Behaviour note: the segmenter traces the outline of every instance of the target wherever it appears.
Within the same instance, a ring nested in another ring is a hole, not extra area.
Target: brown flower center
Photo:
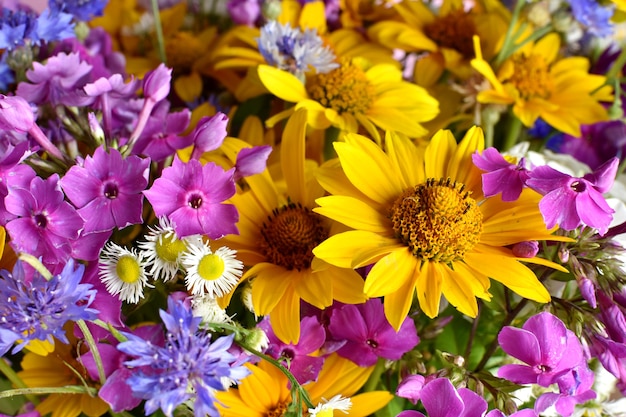
[[[422,260],[429,260],[447,263],[463,259],[465,253],[473,248],[479,240],[482,230],[482,214],[476,202],[465,189],[464,185],[453,181],[449,178],[436,180],[431,178],[424,183],[407,189],[396,199],[391,208],[390,215],[396,237],[409,247],[413,255]]]
[[[165,49],[168,66],[172,68],[187,69],[191,68],[196,61],[203,55],[206,50],[206,45],[203,44],[202,41],[189,32],[178,32],[166,40]]]
[[[473,36],[477,34],[475,23],[471,15],[463,10],[455,10],[444,16],[439,17],[434,21],[424,26],[423,31],[426,35],[441,47],[455,50],[461,54],[466,60],[474,57]]]
[[[322,218],[305,207],[291,203],[279,209],[275,209],[261,229],[262,240],[259,244],[261,252],[274,264],[281,266],[289,270],[295,269],[299,271],[310,267],[313,256],[312,249],[328,237],[328,230],[322,222]]]
[[[284,402],[281,402],[273,407],[273,408],[264,414],[264,417],[283,417],[285,414],[288,408],[288,403]]]

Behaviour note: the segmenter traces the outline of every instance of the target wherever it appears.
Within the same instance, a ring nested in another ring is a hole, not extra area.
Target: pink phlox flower
[[[242,148],[237,155],[235,167],[235,172],[234,176],[236,181],[242,178],[261,173],[266,169],[267,159],[272,151],[272,147],[268,145],[263,146],[256,146],[249,148]]]
[[[210,117],[202,117],[198,122],[195,128],[189,135],[194,146],[191,157],[193,159],[199,159],[203,153],[212,151],[218,149],[222,144],[227,134],[228,117],[223,113],[219,112]]]
[[[606,202],[602,194],[610,190],[616,175],[619,162],[618,158],[612,158],[592,172],[580,178],[576,178],[556,170],[547,165],[534,168],[530,173],[530,178],[525,182],[528,186],[544,196],[539,203],[539,207],[547,227],[552,228],[558,224],[563,230],[573,230],[582,224],[598,229],[602,236],[608,229],[614,211]]]
[[[266,354],[278,360],[289,369],[299,383],[303,384],[307,382],[316,380],[324,362],[323,356],[311,356],[321,348],[325,341],[326,335],[324,328],[314,316],[308,316],[301,319],[301,337],[296,345],[292,343],[287,344],[278,339],[273,331],[271,324],[268,318],[261,321],[257,326],[268,335],[269,345],[265,351]]]
[[[211,239],[217,239],[227,234],[235,234],[239,232],[236,226],[239,216],[235,205],[223,203],[235,194],[236,189],[233,177],[234,168],[226,171],[217,165],[211,162],[203,166],[199,161],[193,159],[184,164],[176,155],[171,166],[164,169],[161,176],[155,180],[152,187],[143,193],[152,206],[157,217],[166,216],[173,222],[175,231],[179,237],[183,237],[198,234],[206,235]]]
[[[525,159],[521,158],[517,164],[513,164],[507,161],[495,148],[491,147],[484,150],[481,154],[475,153],[471,156],[475,165],[486,173],[482,174],[483,192],[486,197],[490,197],[501,193],[503,201],[516,201],[519,197],[524,187],[529,175],[529,171],[525,168]]]
[[[82,165],[74,165],[61,180],[61,185],[69,200],[78,208],[78,212],[85,220],[84,233],[100,232],[124,227],[142,222],[143,192],[148,183],[149,160],[135,156],[123,157],[117,149],[110,149],[108,153],[103,147],[98,147],[95,151],[93,156],[87,156]]]
[[[567,417],[572,416],[576,404],[580,404],[596,398],[596,394],[591,388],[594,382],[594,373],[588,368],[587,364],[584,360],[580,365],[574,368],[570,371],[558,377],[555,381],[559,389],[558,393],[549,392],[541,395],[535,402],[535,412],[541,413],[553,405],[560,416]]]
[[[169,113],[170,105],[168,101],[161,101],[154,109],[140,136],[132,150],[133,154],[141,154],[149,157],[154,161],[161,161],[175,154],[177,150],[185,148],[192,144],[192,138],[183,134],[189,124],[191,117],[191,113],[188,109],[184,109],[178,112]]]

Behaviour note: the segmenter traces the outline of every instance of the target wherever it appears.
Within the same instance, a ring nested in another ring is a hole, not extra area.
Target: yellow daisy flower
[[[534,43],[530,42],[504,62],[496,73],[483,57],[478,40],[474,40],[477,57],[471,61],[471,66],[489,81],[491,88],[478,93],[477,100],[481,103],[489,103],[507,105],[513,105],[513,113],[524,125],[531,127],[539,117],[561,132],[577,137],[581,136],[580,125],[596,123],[608,119],[607,110],[598,101],[612,101],[611,88],[605,85],[607,77],[587,73],[590,65],[587,58],[578,56],[558,59],[558,53],[560,46],[559,34],[551,33]]]
[[[246,178],[248,191],[236,194],[230,201],[239,209],[240,219],[238,223],[239,235],[228,235],[212,244],[225,245],[237,251],[238,258],[249,268],[242,276],[242,280],[252,279],[252,301],[256,315],[269,315],[273,330],[280,339],[286,342],[298,342],[300,335],[300,305],[301,299],[321,309],[331,305],[334,300],[352,304],[363,302],[365,297],[362,291],[364,281],[354,270],[330,265],[314,257],[311,250],[331,233],[329,220],[311,211],[315,206],[314,200],[325,193],[312,176],[305,172],[305,143],[306,113],[298,110],[288,122],[282,137],[281,152],[282,172],[286,186],[286,196],[279,189],[277,183],[268,172]],[[233,163],[237,153],[245,144],[232,138],[222,146],[222,150]]]
[[[385,314],[391,324],[398,330],[410,308],[416,291],[421,310],[430,317],[435,317],[439,311],[441,294],[460,311],[470,316],[477,315],[476,297],[489,300],[490,277],[522,296],[540,302],[549,302],[550,295],[531,270],[518,261],[539,263],[563,270],[561,266],[539,258],[517,259],[506,246],[522,241],[557,239],[546,229],[538,207],[539,195],[528,189],[515,203],[502,202],[499,197],[485,199],[481,189],[481,173],[472,163],[471,154],[484,148],[484,138],[481,130],[473,126],[458,145],[450,131],[438,131],[423,152],[402,136],[389,134],[385,137],[386,153],[368,138],[354,134],[345,135],[345,142],[335,142],[339,164],[327,168],[317,179],[331,195],[315,200],[321,206],[314,211],[344,224],[353,229],[330,237],[312,251],[316,256],[333,265],[354,268],[375,264],[367,277],[364,290],[369,297],[384,297]]]
[[[216,392],[217,406],[222,417],[249,417],[282,416],[291,404],[291,394],[288,388],[289,381],[279,369],[265,361],[260,361],[257,365],[245,364],[252,373],[239,384],[237,389],[233,388],[225,392]],[[387,391],[375,391],[354,395],[365,383],[373,371],[375,366],[366,368],[360,367],[352,362],[337,355],[333,354],[326,358],[317,380],[303,385],[313,404],[317,404],[335,396],[350,397],[351,407],[346,411],[341,411],[337,414],[355,417],[368,416],[385,406],[394,397]]]

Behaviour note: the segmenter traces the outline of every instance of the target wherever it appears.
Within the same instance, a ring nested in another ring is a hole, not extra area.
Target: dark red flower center
[[[586,184],[582,181],[575,181],[570,184],[571,189],[579,193],[584,192],[586,189]]]
[[[202,205],[203,200],[201,195],[197,193],[194,193],[189,196],[188,200],[188,204],[191,208],[195,209],[199,209]]]
[[[48,220],[46,216],[40,213],[34,216],[34,221],[37,226],[41,228],[45,228],[47,226]]]
[[[109,182],[104,185],[104,195],[109,199],[116,199],[119,193],[119,189],[117,185],[113,182]]]

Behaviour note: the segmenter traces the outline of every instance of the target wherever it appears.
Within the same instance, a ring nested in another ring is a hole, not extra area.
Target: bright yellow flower
[[[301,299],[321,309],[331,305],[334,300],[352,304],[364,302],[363,280],[354,270],[330,265],[314,257],[311,250],[331,233],[329,220],[311,211],[315,206],[315,199],[322,196],[324,192],[305,168],[305,143],[306,115],[304,111],[298,111],[288,122],[282,137],[281,152],[282,175],[286,185],[286,195],[280,191],[276,180],[271,177],[268,171],[245,179],[250,190],[235,195],[230,201],[237,207],[241,218],[238,223],[239,235],[229,235],[213,243],[227,246],[237,251],[237,256],[249,269],[242,275],[242,280],[252,279],[252,302],[257,315],[269,315],[273,330],[280,339],[286,342],[298,342],[300,335],[300,305]],[[222,151],[234,162],[237,153],[241,147],[241,142],[232,139],[222,145]]]
[[[291,397],[286,376],[276,367],[265,361],[261,361],[256,365],[246,364],[252,373],[239,384],[237,389],[231,389],[225,392],[218,392],[216,396],[218,409],[223,417],[263,417],[270,416],[281,417],[291,404]],[[358,366],[352,362],[337,355],[333,354],[326,358],[317,380],[303,385],[314,405],[321,402],[322,398],[329,399],[336,395],[340,395],[351,398],[352,405],[347,414],[340,412],[335,415],[346,415],[354,417],[364,417],[372,414],[387,404],[394,397],[387,391],[375,391],[354,395],[365,383],[375,367],[364,368]]]
[[[528,190],[515,202],[502,202],[499,196],[485,199],[482,192],[481,173],[472,163],[471,154],[484,148],[484,139],[481,129],[472,127],[458,146],[450,131],[439,131],[423,151],[402,137],[390,134],[385,137],[386,153],[369,139],[355,134],[345,135],[345,142],[335,142],[339,165],[330,166],[317,178],[331,195],[316,200],[320,207],[313,210],[355,229],[332,236],[313,250],[313,254],[334,266],[356,268],[375,263],[367,278],[364,290],[369,297],[384,297],[385,315],[397,330],[410,309],[416,291],[421,310],[430,317],[438,315],[441,295],[460,311],[470,316],[477,315],[476,297],[489,300],[490,277],[500,282],[521,296],[540,302],[549,302],[550,295],[531,270],[518,261],[546,264],[562,270],[558,265],[539,258],[517,259],[506,246],[522,241],[555,239],[546,228],[538,208],[539,195]]]
[[[539,117],[561,132],[577,137],[581,136],[580,125],[596,123],[608,119],[607,110],[598,101],[612,101],[611,88],[604,85],[607,77],[587,73],[590,65],[587,58],[578,56],[558,59],[558,53],[560,46],[559,34],[550,33],[535,43],[530,42],[504,62],[496,74],[490,65],[483,57],[477,40],[475,39],[476,57],[471,63],[472,67],[486,78],[491,85],[491,89],[481,91],[477,97],[478,102],[508,105],[513,105],[513,113],[526,126],[531,127]]]

